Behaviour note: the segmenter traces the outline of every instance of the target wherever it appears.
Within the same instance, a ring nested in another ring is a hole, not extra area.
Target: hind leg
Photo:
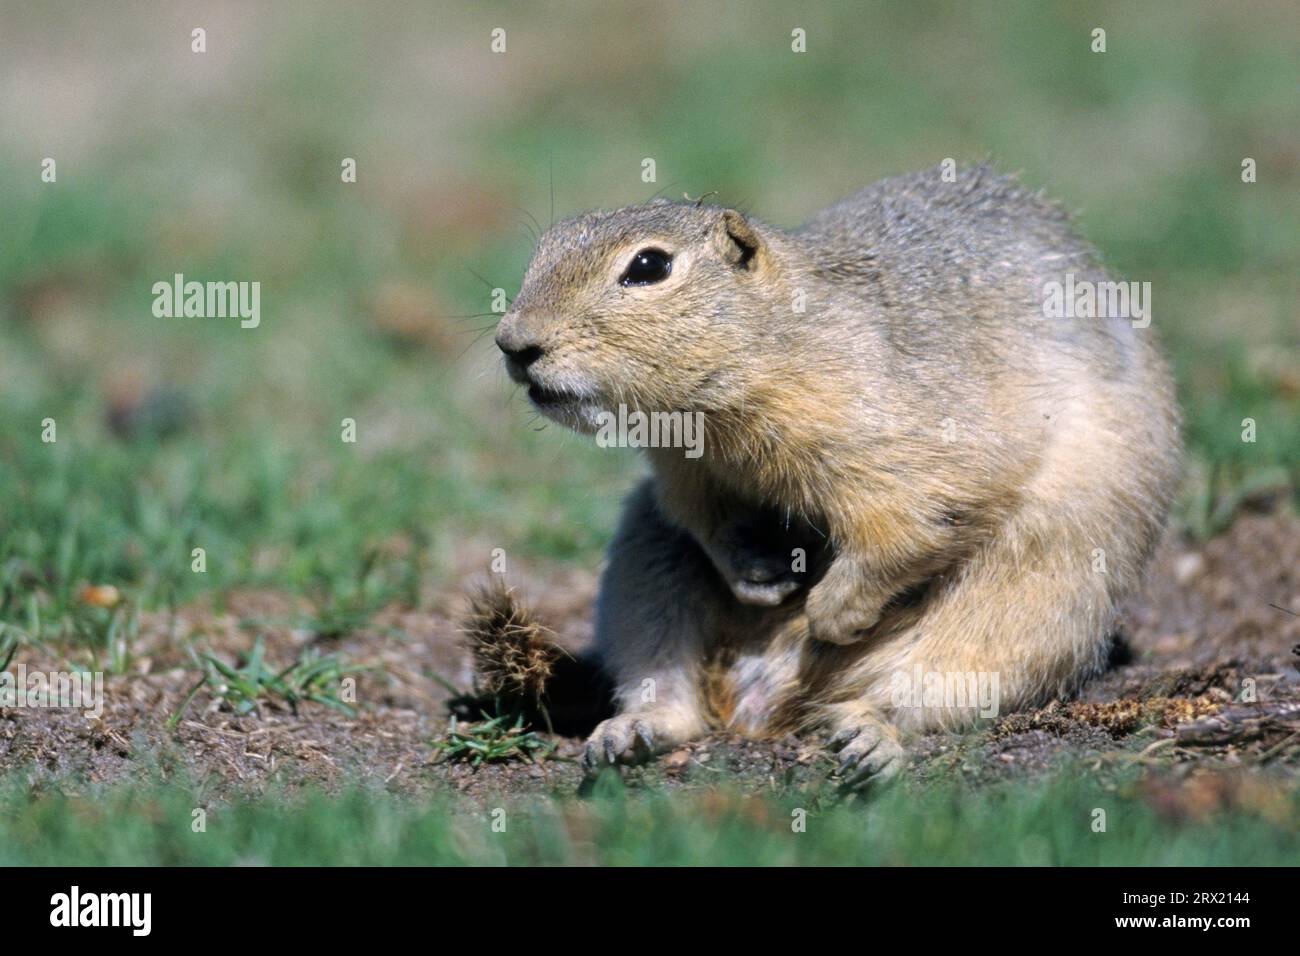
[[[635,762],[699,736],[707,730],[701,691],[701,663],[734,599],[693,537],[663,519],[648,481],[630,495],[602,577],[596,615],[596,646],[613,681],[617,715],[599,725],[586,743],[583,761],[589,772],[610,764]]]
[[[912,617],[861,647],[831,648],[818,657],[812,678],[820,689],[818,717],[846,758],[845,783],[859,787],[877,773],[889,773],[901,765],[901,734],[960,728],[1075,692],[1081,682],[1101,669],[1118,599],[1131,588],[1143,559],[1144,543],[1125,529],[1088,528],[1043,513],[1019,515],[967,563],[934,582],[931,592]],[[1092,557],[1101,547],[1110,560],[1103,569]]]
[[[843,786],[848,789],[860,789],[875,780],[883,780],[895,776],[906,764],[906,753],[897,728],[879,711],[866,704],[842,705],[831,710],[830,721],[835,729],[826,746],[838,759],[837,773]]]
[[[913,617],[871,635],[865,644],[830,649],[843,654],[821,670],[818,698],[831,733],[846,731],[865,714],[872,720],[886,719],[904,733],[956,728],[1076,693],[1083,682],[1103,668],[1117,607],[1136,587],[1159,534],[1177,475],[1177,440],[1170,397],[1160,382],[1098,395],[1094,383],[1079,386],[1082,398],[1059,409],[1036,472],[1024,484],[1017,504],[969,557],[934,578]]]

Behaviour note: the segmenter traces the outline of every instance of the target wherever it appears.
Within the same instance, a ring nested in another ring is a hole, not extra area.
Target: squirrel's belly
[[[718,727],[746,737],[762,737],[792,732],[799,721],[791,711],[791,704],[802,699],[799,675],[800,656],[798,647],[775,643],[764,650],[741,654],[725,664],[706,669],[702,688],[707,710]]]

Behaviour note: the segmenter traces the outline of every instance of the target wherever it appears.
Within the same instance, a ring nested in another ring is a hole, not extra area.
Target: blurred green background
[[[777,3],[332,3],[7,6],[0,19],[0,616],[39,640],[76,632],[69,606],[82,583],[114,583],[149,608],[248,586],[281,588],[355,608],[438,599],[501,547],[527,565],[594,568],[639,465],[632,453],[602,449],[539,422],[502,374],[491,340],[490,288],[515,292],[530,252],[532,222],[666,194],[709,193],[784,226],[878,178],[940,162],[989,159],[1064,202],[1118,276],[1153,283],[1155,324],[1176,364],[1191,454],[1177,520],[1188,534],[1212,534],[1252,495],[1294,492],[1300,459],[1300,11],[1292,0],[1255,3],[824,3],[804,10]],[[261,281],[261,327],[243,331],[237,319],[155,319],[151,286],[178,273],[189,279]],[[190,548],[207,549],[207,576],[190,573]],[[357,444],[340,441],[341,419],[357,420]],[[190,52],[192,28],[206,29],[207,53]],[[1089,51],[1094,27],[1107,30],[1107,53]],[[1241,182],[1243,157],[1257,161],[1258,183]],[[807,53],[791,52],[792,28],[807,30]],[[43,158],[57,160],[57,183],[40,181]],[[341,182],[343,158],[357,160],[358,182]],[[40,441],[44,418],[57,420],[57,443]],[[1258,441],[1241,442],[1242,419],[1256,419]],[[640,180],[645,157],[657,161],[657,183]],[[506,53],[489,49],[495,27],[506,30]]]

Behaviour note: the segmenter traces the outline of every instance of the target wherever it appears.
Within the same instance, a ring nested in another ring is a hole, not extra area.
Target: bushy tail
[[[566,736],[586,736],[599,722],[612,714],[611,684],[593,653],[571,654],[555,641],[555,634],[503,583],[496,581],[470,594],[470,606],[460,625],[474,668],[474,695],[452,701],[453,709],[474,711],[466,716],[479,717],[478,710],[519,711],[532,725]]]

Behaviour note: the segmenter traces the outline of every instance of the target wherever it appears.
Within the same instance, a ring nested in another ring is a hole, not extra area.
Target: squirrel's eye
[[[619,282],[624,286],[655,284],[667,278],[671,272],[672,257],[661,249],[649,248],[636,252]]]

